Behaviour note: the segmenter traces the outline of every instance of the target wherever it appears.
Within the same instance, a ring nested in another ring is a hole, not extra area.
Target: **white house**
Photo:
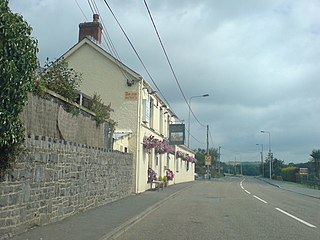
[[[167,107],[165,103],[143,78],[143,77],[113,57],[100,46],[102,27],[99,21],[99,16],[95,14],[93,22],[83,23],[79,24],[79,42],[66,52],[63,56],[70,66],[82,74],[83,80],[80,90],[85,94],[91,96],[95,94],[99,94],[106,105],[110,103],[114,110],[111,114],[111,118],[117,122],[116,129],[114,136],[114,149],[125,152],[129,152],[133,154],[135,161],[133,167],[135,170],[135,179],[133,192],[139,193],[145,191],[151,187],[148,183],[148,170],[152,170],[156,173],[157,177],[164,176],[168,173],[173,173],[174,177],[168,184],[180,183],[194,180],[195,160],[193,151],[184,145],[174,146],[169,147],[167,143],[169,138],[169,124],[176,124],[176,115]],[[152,139],[158,147],[148,144],[148,140]],[[166,149],[158,149],[162,147]],[[177,157],[178,151],[180,155]]]

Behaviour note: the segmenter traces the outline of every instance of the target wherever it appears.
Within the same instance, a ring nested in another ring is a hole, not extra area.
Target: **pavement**
[[[170,185],[159,191],[147,191],[143,193],[132,195],[111,203],[75,215],[58,222],[43,226],[33,228],[21,234],[9,239],[14,240],[62,240],[66,239],[71,240],[101,240],[114,239],[128,229],[134,224],[141,220],[142,218],[163,205],[167,200],[173,197],[180,192],[192,186],[195,182],[189,182],[180,184]],[[266,178],[259,179],[279,188],[289,191],[294,192],[315,198],[320,199],[320,190],[306,188],[298,184],[268,179]]]
[[[132,195],[116,201],[72,216],[58,222],[30,229],[26,232],[9,239],[16,240],[83,240],[101,240],[114,239],[135,223],[142,219],[145,216],[163,205],[168,199],[173,197],[180,192],[192,186],[195,182],[190,182],[173,185],[170,185],[162,190],[154,190]]]
[[[320,199],[320,190],[309,188],[301,184],[290,182],[288,182],[276,180],[265,178],[258,178],[261,180],[279,188],[292,192],[298,193],[304,195],[315,198]]]

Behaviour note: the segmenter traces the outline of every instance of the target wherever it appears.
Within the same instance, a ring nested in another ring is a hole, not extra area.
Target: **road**
[[[226,177],[222,179],[210,181],[199,181],[191,187],[187,189],[165,202],[161,207],[156,209],[133,226],[117,238],[118,240],[133,239],[229,239],[255,240],[266,239],[288,239],[292,240],[297,239],[313,239],[320,240],[320,200],[279,189],[259,180],[252,178]]]

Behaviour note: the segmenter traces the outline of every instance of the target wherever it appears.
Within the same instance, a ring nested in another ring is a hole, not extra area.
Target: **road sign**
[[[308,174],[308,168],[299,168],[299,173],[302,174]]]
[[[210,155],[205,155],[205,165],[207,165],[207,166],[212,164],[212,161],[210,160],[212,160]]]

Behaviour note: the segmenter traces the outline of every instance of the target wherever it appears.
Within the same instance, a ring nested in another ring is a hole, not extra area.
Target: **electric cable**
[[[124,65],[123,65],[120,57],[116,49],[110,36],[104,23],[103,19],[97,6],[95,0],[88,0],[88,3],[91,9],[93,14],[98,13],[100,17],[100,21],[102,25],[104,30],[102,33],[103,36],[106,36],[103,39],[106,44],[107,48],[109,49],[109,53],[113,56],[120,71],[126,80],[129,79],[129,78],[125,70],[124,69]]]
[[[180,83],[175,72],[171,63],[168,55],[166,51],[163,43],[154,21],[147,3],[146,0],[144,0],[145,6],[147,10],[152,23],[155,31],[157,35],[159,41],[165,56],[170,68],[175,80],[182,95],[190,111],[199,124],[203,127],[207,127],[205,125],[201,123],[195,115],[191,108],[189,103],[183,91]]]
[[[78,7],[82,13],[85,19],[88,21],[88,20],[85,14],[84,13],[84,12],[79,4],[77,0],[75,0],[76,3]]]
[[[104,0],[105,3],[110,12],[120,28],[122,32],[126,38],[134,52],[137,57],[142,65],[148,76],[163,99],[168,106],[172,109],[172,108],[162,92],[159,88],[148,70],[145,65],[140,56],[135,48],[133,44],[128,36],[112,10],[110,6],[106,0]]]

